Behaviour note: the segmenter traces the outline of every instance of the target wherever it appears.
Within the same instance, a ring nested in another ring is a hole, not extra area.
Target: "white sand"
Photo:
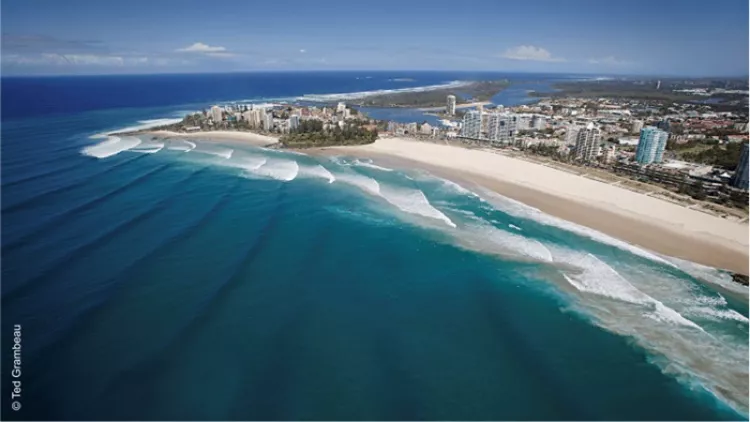
[[[198,132],[182,133],[160,130],[162,131],[153,131],[148,133],[155,136],[166,137],[191,138],[196,138],[210,140],[226,140],[241,141],[258,146],[264,146],[276,143],[278,142],[278,138],[270,136],[258,134],[250,132],[226,131],[212,131]]]
[[[537,164],[486,151],[473,150],[459,147],[393,138],[377,139],[374,144],[352,147],[336,147],[342,151],[351,150],[394,156],[513,184],[577,202],[583,205],[604,210],[636,220],[645,222],[707,242],[728,248],[746,255],[748,251],[748,225],[727,220],[628,190]]]

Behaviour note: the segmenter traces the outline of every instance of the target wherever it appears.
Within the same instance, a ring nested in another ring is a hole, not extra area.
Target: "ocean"
[[[2,80],[2,300],[3,418],[30,420],[163,420],[315,419],[320,420],[739,420],[748,418],[748,291],[722,271],[654,253],[560,219],[477,186],[460,185],[422,170],[346,156],[318,156],[191,139],[108,138],[107,132],[168,122],[214,103],[307,100],[317,95],[407,88],[502,76],[518,83],[493,101],[508,106],[529,101],[525,91],[580,75],[499,75],[440,72],[291,72],[276,74],[253,74],[8,78]],[[18,412],[9,406],[12,381],[21,381]],[[414,119],[416,110],[388,111],[394,119]],[[17,357],[18,378],[11,370]],[[18,357],[11,346],[21,343]]]

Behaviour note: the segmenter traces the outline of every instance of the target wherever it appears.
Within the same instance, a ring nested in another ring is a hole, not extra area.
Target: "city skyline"
[[[637,1],[624,4],[608,4],[606,11],[595,1],[581,0],[564,4],[545,0],[527,4],[481,2],[472,8],[460,8],[436,3],[387,1],[375,4],[289,2],[283,9],[301,13],[278,13],[278,6],[265,3],[218,8],[198,1],[145,3],[137,0],[125,5],[76,0],[67,3],[17,2],[3,4],[2,70],[5,75],[128,74],[269,71],[382,70],[448,70],[619,75],[740,76],[748,75],[748,2],[725,0],[713,3],[708,9],[701,1]]]

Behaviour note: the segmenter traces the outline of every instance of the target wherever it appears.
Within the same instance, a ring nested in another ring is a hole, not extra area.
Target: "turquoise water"
[[[113,139],[99,132],[181,116],[183,107],[94,110],[66,116],[52,115],[3,122],[2,259],[3,340],[8,344],[13,323],[23,325],[23,411],[2,410],[5,419],[189,419],[462,420],[531,419],[706,420],[747,418],[748,336],[747,292],[720,271],[656,254],[556,218],[476,186],[458,185],[416,168],[388,168],[389,164],[351,157],[317,157],[200,140]]]

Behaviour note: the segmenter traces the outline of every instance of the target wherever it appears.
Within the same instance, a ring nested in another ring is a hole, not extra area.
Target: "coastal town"
[[[445,106],[425,108],[425,117],[434,117],[432,125],[426,120],[409,122],[373,119],[359,107],[344,102],[271,104],[225,104],[186,116],[182,122],[162,128],[179,132],[230,131],[247,131],[279,137],[279,147],[302,148],[372,143],[378,137],[397,137],[486,150],[539,163],[734,220],[748,221],[748,118],[746,109],[737,106],[731,111],[716,111],[714,105],[703,102],[668,102],[663,99],[645,99],[622,97],[610,93],[606,96],[578,98],[574,95],[542,97],[532,103],[506,107],[466,96],[462,98],[443,88]],[[436,96],[405,92],[386,97],[391,104],[419,104],[420,99],[433,107]],[[688,94],[698,96],[747,94],[746,89],[692,88]],[[483,83],[482,100],[489,99],[487,88],[502,90],[508,83],[497,84]],[[654,93],[670,89],[659,80],[641,82],[652,85]],[[684,85],[678,85],[673,91],[662,95],[685,95]]]

